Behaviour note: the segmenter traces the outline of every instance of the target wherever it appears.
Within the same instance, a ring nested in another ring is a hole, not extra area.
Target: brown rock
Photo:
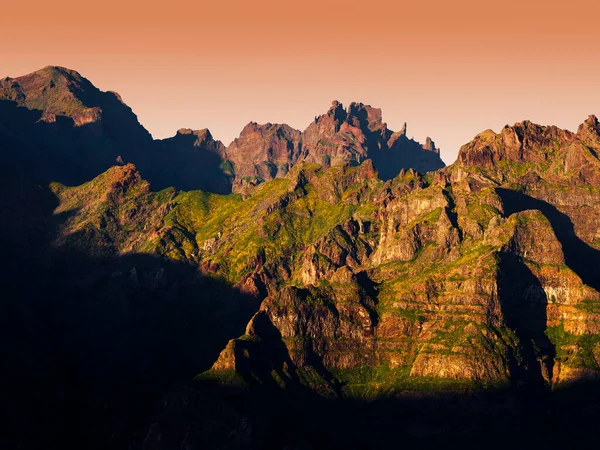
[[[240,190],[243,181],[253,178],[260,182],[282,177],[286,175],[291,167],[299,160],[300,152],[301,132],[283,124],[270,124],[260,125],[251,121],[242,131],[239,137],[234,140],[223,153],[223,157],[233,163],[233,171],[235,176],[234,191]]]

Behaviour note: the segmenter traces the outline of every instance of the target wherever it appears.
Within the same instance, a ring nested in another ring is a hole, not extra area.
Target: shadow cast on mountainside
[[[221,194],[230,194],[232,190],[232,176],[226,174],[223,167],[225,162],[217,152],[216,144],[213,140],[211,149],[209,144],[197,145],[198,137],[194,134],[182,134],[178,133],[175,137],[154,142],[151,157],[146,159],[138,167],[144,178],[149,180],[154,190],[158,190],[173,186],[177,189],[184,190],[201,190]]]
[[[377,171],[380,179],[386,181],[393,179],[399,174],[401,170],[407,170],[412,169],[420,173],[425,173],[437,170],[446,167],[437,153],[425,149],[417,142],[407,138],[405,135],[401,136],[394,142],[390,148],[378,148],[377,138],[375,133],[371,133],[367,138],[368,146],[374,150],[369,152],[369,157],[373,160],[373,165]]]
[[[71,117],[56,116],[53,121],[44,121],[42,111],[19,107],[16,102],[0,99],[0,152],[4,171],[24,174],[42,183],[57,182],[68,185],[78,185],[92,179],[117,163],[134,163],[144,179],[150,182],[151,188],[155,191],[170,187],[187,190],[198,189],[221,194],[231,193],[231,178],[222,167],[223,161],[218,154],[194,145],[195,135],[186,135],[161,141],[153,141],[150,136],[137,121],[127,106],[122,104],[112,93],[106,93],[106,98],[100,102],[90,102],[103,108],[102,120],[77,126]]]
[[[236,341],[235,355],[236,361],[236,372],[251,386],[261,385],[276,390],[282,383],[291,388],[303,387],[296,373],[297,368],[291,360],[287,349],[282,340],[281,334],[265,314],[259,313],[254,316],[252,324],[254,331],[258,336],[254,339]],[[278,383],[274,376],[278,377]]]
[[[151,140],[145,140],[135,143],[133,138],[126,139],[119,130],[124,129],[124,124],[109,126],[104,121],[87,123],[78,127],[70,117],[58,116],[49,121],[43,120],[42,111],[20,107],[13,101],[0,100],[0,150],[4,169],[24,174],[40,182],[56,181],[64,184],[75,185],[88,181],[115,164],[119,156],[126,160],[134,160]],[[107,133],[106,129],[115,130],[115,133]]]
[[[449,448],[497,449],[516,448],[569,448],[577,445],[586,448],[596,443],[600,433],[596,424],[599,417],[600,384],[591,382],[566,386],[553,391],[521,389],[491,388],[484,390],[406,391],[365,400],[349,398],[340,400],[320,396],[309,390],[286,390],[255,383],[247,389],[204,380],[173,393],[165,400],[165,405],[147,436],[145,448],[175,449],[184,448],[225,449],[255,448],[260,449],[303,448],[320,449]]]
[[[0,304],[0,340],[4,347],[0,370],[3,375],[2,393],[3,399],[0,440],[4,448],[130,448],[139,442],[162,397],[174,383],[184,381],[209,368],[230,339],[243,334],[247,322],[259,307],[260,299],[241,293],[224,282],[202,275],[195,266],[145,254],[92,256],[76,249],[56,247],[54,243],[58,228],[67,216],[52,214],[59,203],[47,185],[39,183],[31,173],[1,171],[0,176],[0,238],[3,254],[0,270],[3,298]]]
[[[506,218],[514,213],[526,210],[540,210],[550,223],[555,234],[562,247],[566,263],[582,280],[586,284],[600,291],[600,251],[594,248],[579,238],[575,232],[573,223],[568,216],[549,203],[529,196],[521,192],[497,187],[496,191],[502,201]]]
[[[556,353],[555,348],[545,333],[547,326],[547,310],[548,300],[540,282],[518,256],[508,253],[500,253],[499,261],[498,297],[507,326],[514,331],[520,343],[517,348],[523,353],[509,355],[509,368],[512,383],[524,383],[530,389],[543,389],[545,385],[551,381]]]
[[[267,314],[260,312],[253,317],[251,324],[252,330],[252,337],[236,340],[233,349],[235,361],[235,369],[249,387],[261,389],[265,388],[277,390],[284,387],[287,391],[296,392],[302,395],[311,395],[311,390],[303,382],[299,374],[298,368],[292,360],[288,349],[279,330],[274,326]],[[314,370],[315,381],[319,382],[326,391],[342,399],[341,384],[325,366],[321,358],[313,349],[309,339],[302,343],[304,355],[304,363]],[[210,372],[207,378],[211,378]]]

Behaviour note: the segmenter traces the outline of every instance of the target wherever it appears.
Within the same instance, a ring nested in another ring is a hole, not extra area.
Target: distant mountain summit
[[[0,80],[0,136],[4,149],[5,165],[33,169],[35,161],[35,175],[40,178],[57,180],[70,184],[82,182],[102,172],[120,160],[141,160],[146,149],[152,145],[152,137],[139,123],[136,116],[117,93],[101,91],[77,72],[60,67],[50,66],[19,78],[7,78]]]
[[[406,123],[401,132],[393,133],[382,120],[381,110],[361,103],[351,103],[347,109],[335,100],[327,112],[317,117],[303,132],[284,124],[258,124],[251,121],[228,147],[213,138],[208,130],[194,131],[183,129],[170,139],[153,140],[150,134],[138,121],[137,117],[117,93],[101,91],[77,72],[63,67],[49,66],[38,71],[16,78],[0,79],[0,141],[3,145],[7,167],[29,168],[37,178],[75,184],[88,180],[115,164],[134,163],[142,175],[156,190],[171,186],[186,190],[199,189],[217,193],[244,192],[265,181],[285,176],[296,163],[303,161],[329,166],[347,163],[358,164],[370,158],[381,178],[385,180],[393,178],[403,170],[413,169],[419,172],[429,172],[445,166],[434,143],[429,139],[422,145],[406,136]]]
[[[154,189],[161,189],[171,186],[185,190],[199,189],[216,193],[226,194],[231,192],[231,182],[232,174],[223,158],[225,147],[219,140],[215,140],[208,129],[196,130],[181,128],[173,137],[155,141],[149,158],[146,158],[144,167],[140,167],[140,171],[150,180]]]
[[[235,177],[234,190],[238,191],[249,184],[254,185],[261,182],[285,176],[293,165],[301,159],[302,133],[285,124],[273,124],[269,123],[261,125],[251,121],[244,128],[238,137],[228,146],[223,155],[232,165]]]
[[[600,187],[600,161],[598,157],[600,150],[600,126],[596,117],[591,114],[579,127],[576,133],[553,126],[543,126],[527,121],[516,123],[512,126],[506,125],[498,134],[489,129],[479,134],[469,143],[461,147],[457,160],[464,166],[475,166],[483,168],[501,183],[512,177],[545,173],[550,180],[569,184],[580,182],[595,187]]]
[[[48,66],[40,70],[17,78],[6,78],[0,81],[2,98],[15,101],[18,105],[44,112],[41,119],[47,122],[56,122],[56,116],[70,117],[79,126],[100,120],[103,112],[97,103],[99,91],[77,72],[62,67]]]
[[[367,159],[371,159],[381,178],[387,180],[397,176],[401,170],[413,169],[422,173],[436,170],[445,166],[433,141],[429,137],[423,145],[406,136],[406,123],[401,132],[395,133],[387,128],[387,124],[383,122],[381,110],[361,103],[351,103],[347,109],[338,101],[334,101],[327,112],[319,116],[302,132],[283,124],[271,124],[259,125],[252,122],[245,127],[239,138],[233,141],[226,149],[225,158],[232,162],[235,174],[234,191],[241,190],[249,183],[254,184],[285,176],[291,167],[299,161],[304,161],[322,165],[326,167],[348,163],[359,164]]]
[[[328,165],[335,165],[341,162],[351,162],[358,163],[371,158],[381,178],[385,180],[395,177],[403,169],[413,169],[422,173],[436,170],[445,166],[439,155],[439,151],[428,137],[426,146],[406,137],[406,123],[398,134],[388,129],[387,124],[383,122],[381,110],[361,103],[351,103],[346,110],[339,101],[334,101],[328,112],[316,118],[303,133],[302,153],[308,161]]]

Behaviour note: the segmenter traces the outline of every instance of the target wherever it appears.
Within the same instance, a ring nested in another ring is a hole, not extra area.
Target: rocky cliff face
[[[405,171],[392,181],[370,189],[360,198],[374,207],[354,213],[303,252],[302,260],[290,262],[292,277],[310,289],[306,292],[295,290],[270,293],[257,316],[279,331],[275,334],[295,370],[320,373],[321,382],[331,386],[331,376],[345,384],[347,392],[363,391],[365,379],[354,385],[355,374],[364,366],[386,368],[385,381],[373,374],[372,382],[385,388],[410,385],[410,378],[467,379],[484,382],[560,383],[598,375],[598,311],[597,228],[595,211],[599,208],[596,190],[598,137],[596,120],[592,116],[575,133],[525,122],[503,130],[499,135],[486,132],[461,149],[458,163],[427,177]],[[233,342],[214,365],[213,372],[237,367]],[[273,340],[274,334],[247,333],[248,339],[258,342]],[[343,110],[334,107],[328,120],[343,117]]]
[[[401,132],[395,133],[389,130],[383,121],[381,110],[361,103],[351,103],[346,111],[340,102],[334,101],[330,109],[327,113],[316,118],[303,133],[302,154],[307,161],[327,165],[333,165],[346,162],[360,163],[367,159],[372,159],[375,167],[381,178],[385,180],[395,177],[402,170],[413,169],[423,173],[445,167],[439,156],[439,151],[429,137],[424,146],[406,137],[406,123]]]
[[[224,157],[232,164],[235,177],[234,191],[242,191],[246,185],[254,186],[262,182],[285,176],[293,165],[298,161],[300,154],[301,133],[284,124],[270,124],[260,125],[251,121],[242,131],[239,137],[232,142],[223,153]]]
[[[293,129],[286,125],[259,124],[251,123],[245,127],[239,138],[230,144],[225,153],[236,169],[236,180],[234,184],[234,191],[247,191],[248,185],[255,185],[263,181],[284,176],[295,163],[302,161],[327,166],[346,164],[359,164],[366,160],[371,159],[380,177],[385,180],[395,177],[402,170],[414,169],[423,173],[444,167],[437,148],[430,138],[422,145],[406,136],[406,123],[402,132],[396,133],[390,131],[382,120],[382,110],[360,103],[351,103],[346,110],[340,102],[335,101],[326,113],[317,117],[303,132]]]

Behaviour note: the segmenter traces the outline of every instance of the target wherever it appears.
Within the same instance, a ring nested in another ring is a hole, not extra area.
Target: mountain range
[[[446,168],[431,138],[424,145],[386,127],[380,110],[357,102],[345,108],[337,101],[302,132],[283,124],[248,124],[227,148],[207,130],[180,129],[172,139],[153,140],[118,94],[100,91],[75,71],[49,66],[28,76],[0,80],[0,210],[4,255],[0,278],[5,288],[3,341],[12,343],[3,362],[9,407],[3,419],[11,431],[2,438],[15,448],[85,447],[90,448],[380,448],[398,440],[407,445],[439,445],[501,434],[489,447],[532,442],[556,447],[594,437],[600,367],[600,125],[591,115],[574,132],[524,121],[495,132],[487,129],[461,148],[457,161]]]
[[[357,164],[372,158],[384,179],[394,178],[402,169],[412,168],[425,172],[444,167],[434,143],[428,138],[424,146],[406,137],[406,125],[401,133],[391,132],[382,120],[381,110],[355,102],[346,109],[337,101],[302,132],[283,124],[263,124],[249,123],[228,147],[213,138],[209,130],[180,129],[173,138],[154,141],[119,95],[113,92],[103,92],[75,71],[60,67],[49,66],[41,70],[18,78],[6,78],[0,81],[0,100],[4,100],[0,131],[10,160],[5,162],[17,167],[44,168],[45,173],[38,173],[42,178],[51,174],[54,181],[76,184],[90,179],[117,163],[134,163],[142,175],[157,189],[173,186],[185,190],[201,189],[209,192],[224,193],[245,191],[265,181],[285,176],[293,165],[300,161],[314,162],[327,166],[349,163]]]

